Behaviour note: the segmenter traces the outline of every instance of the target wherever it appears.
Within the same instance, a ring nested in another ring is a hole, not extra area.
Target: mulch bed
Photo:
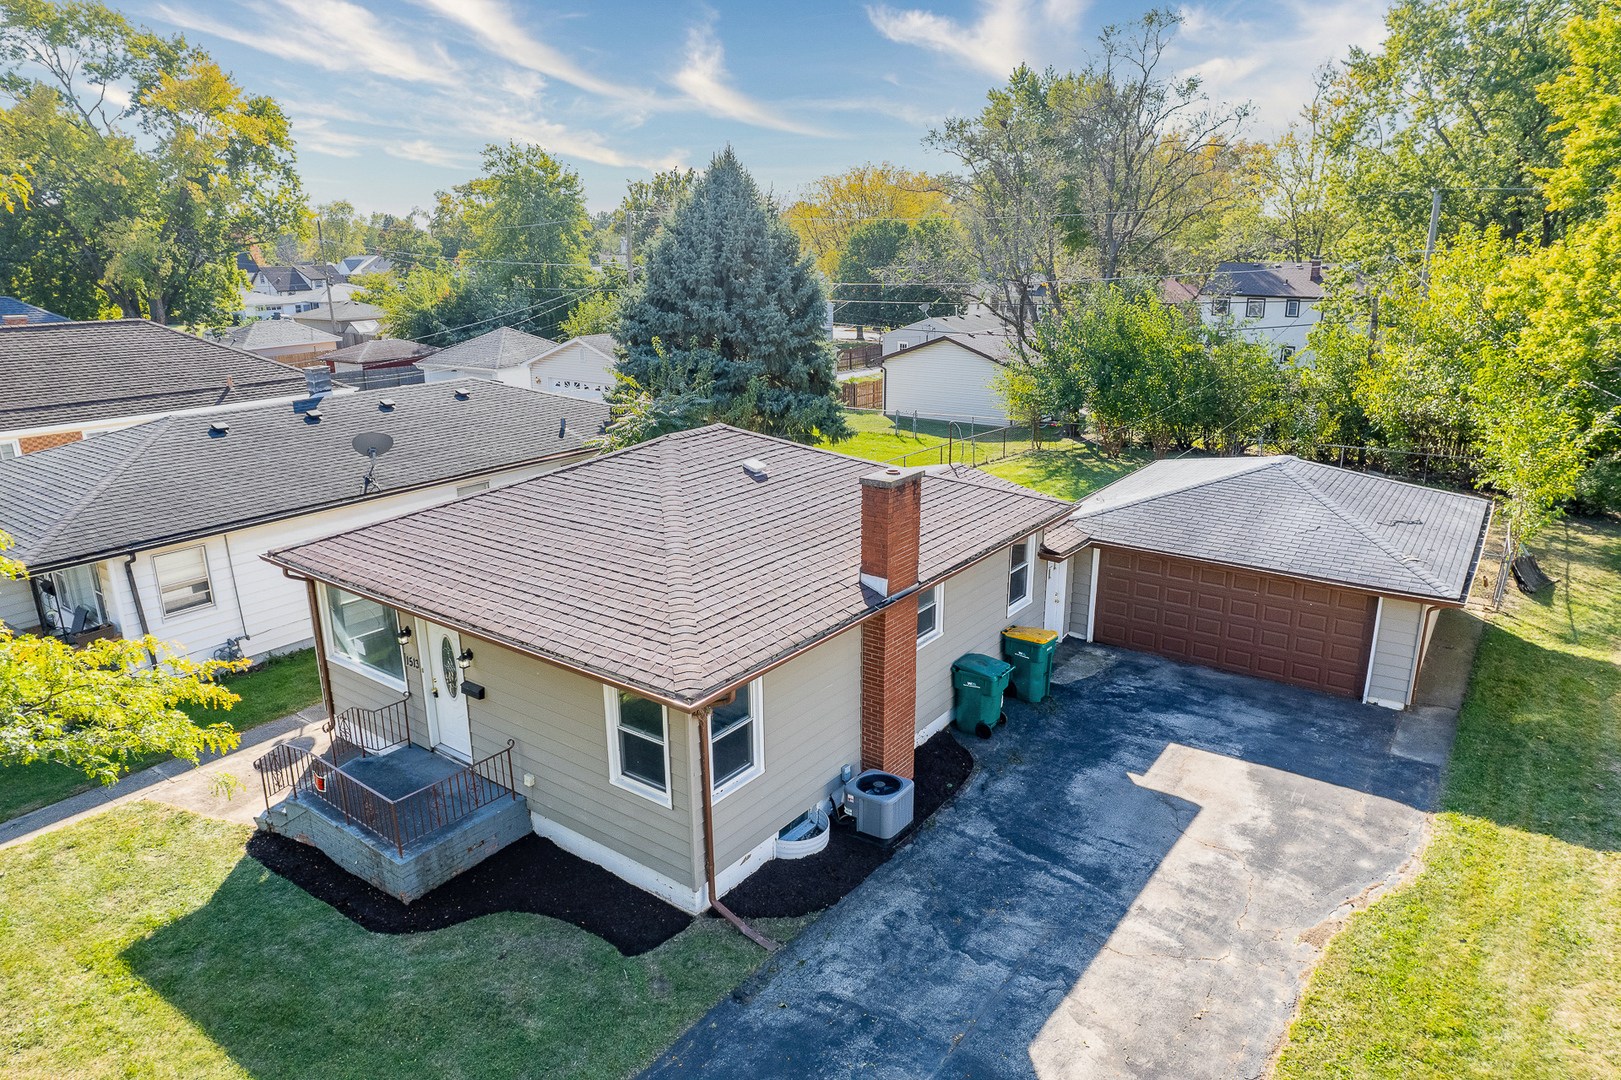
[[[914,824],[897,845],[886,847],[857,836],[852,825],[836,823],[825,850],[798,860],[773,859],[722,898],[727,907],[743,918],[799,917],[830,907],[860,884],[917,833],[915,829],[961,789],[973,768],[973,758],[948,729],[937,734],[915,752]]]
[[[537,835],[526,836],[408,905],[342,869],[318,849],[277,834],[259,831],[248,841],[247,854],[371,932],[400,934],[440,929],[481,916],[509,910],[554,917],[602,938],[628,957],[648,952],[688,927],[693,917]],[[741,918],[798,917],[830,907],[862,882],[915,834],[916,827],[961,789],[974,765],[970,753],[946,730],[916,750],[914,825],[898,845],[887,847],[856,837],[852,826],[837,825],[824,852],[799,860],[772,860],[723,898]]]
[[[342,869],[318,849],[283,836],[259,831],[247,843],[248,854],[366,929],[377,933],[412,933],[444,928],[476,917],[510,910],[554,917],[599,936],[628,957],[656,948],[691,924],[692,917],[594,864],[568,853],[549,840],[531,833],[408,905]]]

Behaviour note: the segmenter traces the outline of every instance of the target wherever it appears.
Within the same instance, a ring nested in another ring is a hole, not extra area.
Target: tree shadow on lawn
[[[1621,850],[1621,668],[1607,660],[1541,646],[1498,626],[1488,626],[1482,636],[1446,779],[1441,809],[1488,819],[1496,823],[1602,851]],[[1550,595],[1532,598],[1540,605],[1557,607],[1563,604]]]
[[[122,955],[134,972],[259,1080],[302,1080],[314,1076],[621,1076],[641,1065],[755,966],[760,950],[715,920],[699,920],[681,936],[644,955],[627,959],[596,936],[551,919],[522,913],[501,913],[425,934],[371,934],[245,856],[205,904],[130,945]]]

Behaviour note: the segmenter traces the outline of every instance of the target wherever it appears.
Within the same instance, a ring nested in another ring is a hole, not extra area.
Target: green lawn
[[[1039,450],[984,466],[985,471],[1061,499],[1077,500],[1152,461],[1153,453],[1148,450],[1126,450],[1117,458],[1111,459],[1091,443],[1064,442],[1059,448]]]
[[[371,934],[243,854],[249,829],[149,803],[135,803],[0,853],[0,1072],[10,1080],[251,1077],[261,1080],[377,1077],[509,1078],[624,1077],[639,1069],[758,965],[765,952],[719,920],[703,919],[653,952],[629,960],[595,936],[547,917],[512,913],[484,917],[443,930],[409,935]],[[758,920],[763,932],[785,941],[809,920]]]
[[[1508,589],[1509,600],[1482,636],[1443,798],[1443,813],[1417,880],[1358,915],[1331,944],[1309,987],[1276,1073],[1279,1078],[1621,1077],[1621,670],[1616,663],[1621,642],[1621,526],[1579,520],[1549,529],[1534,548],[1544,570],[1560,584],[1533,599]]]
[[[898,431],[891,419],[878,412],[845,410],[845,418],[856,434],[850,440],[826,444],[827,448],[853,456],[884,463],[908,454],[907,465],[939,464],[947,460],[947,443],[953,434],[949,423],[921,420],[914,425],[910,419],[903,420]],[[978,440],[974,447],[959,443],[949,449],[951,461],[983,461],[990,457],[1000,457],[1004,449],[1003,438],[999,435]],[[1008,454],[1021,453],[1031,448],[1028,428],[1017,428],[1008,432],[1006,447]],[[984,423],[972,428],[965,422],[957,425],[957,438],[966,439],[975,433],[992,430],[993,424]],[[1071,442],[1056,439],[1056,428],[1044,434],[1044,443],[1050,445],[1073,446]]]
[[[262,670],[230,678],[225,684],[242,698],[229,712],[186,706],[184,710],[199,724],[227,722],[240,732],[300,710],[321,699],[313,648],[273,659]],[[28,765],[0,768],[0,822],[96,787],[96,783],[82,773],[54,763],[38,762]],[[128,771],[138,771],[167,759],[167,754],[149,754],[130,759]]]

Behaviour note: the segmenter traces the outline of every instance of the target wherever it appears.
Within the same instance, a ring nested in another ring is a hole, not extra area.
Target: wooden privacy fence
[[[841,371],[856,370],[877,365],[882,360],[882,342],[874,342],[841,349],[836,369]]]
[[[841,384],[841,399],[844,406],[849,408],[870,409],[882,409],[884,397],[884,385],[881,377],[873,380],[855,381],[847,381]]]

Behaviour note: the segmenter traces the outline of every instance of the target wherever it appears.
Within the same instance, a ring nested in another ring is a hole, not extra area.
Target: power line
[[[603,287],[599,283],[576,291],[574,294],[557,301],[545,300],[470,323],[444,329],[412,339],[403,339],[420,343],[429,338],[499,320],[509,316],[528,312],[544,304],[553,304],[544,311],[535,312],[527,318],[534,319],[565,306],[571,301],[585,294],[598,291]]]

